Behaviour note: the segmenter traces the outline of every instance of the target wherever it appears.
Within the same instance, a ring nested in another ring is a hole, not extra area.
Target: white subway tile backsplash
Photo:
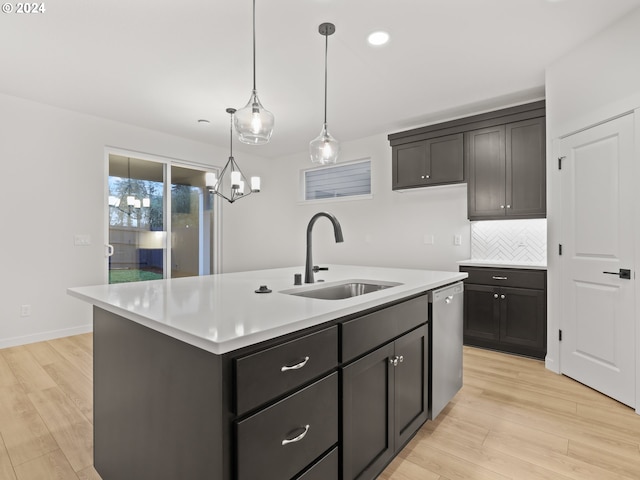
[[[529,219],[525,220],[512,220],[478,221],[471,223],[471,254],[472,260],[489,260],[539,263],[546,262],[547,246],[547,224],[546,219]]]

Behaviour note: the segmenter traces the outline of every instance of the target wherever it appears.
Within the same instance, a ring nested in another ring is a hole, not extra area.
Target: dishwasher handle
[[[437,289],[431,292],[430,301],[431,303],[439,302],[443,302],[447,304],[452,303],[455,297],[460,294],[464,292],[464,287],[462,282],[461,282],[439,289]]]

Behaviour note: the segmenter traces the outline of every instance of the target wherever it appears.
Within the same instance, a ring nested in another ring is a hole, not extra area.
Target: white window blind
[[[316,169],[304,171],[305,200],[314,200],[358,196],[371,194],[371,164],[370,160],[367,160],[346,164],[323,167]]]

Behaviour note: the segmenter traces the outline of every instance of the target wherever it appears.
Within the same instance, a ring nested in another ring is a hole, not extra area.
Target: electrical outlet
[[[462,237],[460,234],[456,234],[455,236],[454,234],[454,245],[459,246],[463,245],[462,244]]]
[[[20,306],[20,316],[23,317],[29,317],[31,314],[31,305],[27,304],[25,304]]]
[[[74,245],[77,246],[87,246],[91,245],[91,238],[89,234],[78,234],[74,235]]]
[[[436,242],[435,241],[434,235],[430,234],[425,234],[423,238],[423,240],[424,244],[428,245],[432,245]]]
[[[519,234],[517,238],[517,247],[526,247],[527,245],[527,240],[526,235],[523,234]]]

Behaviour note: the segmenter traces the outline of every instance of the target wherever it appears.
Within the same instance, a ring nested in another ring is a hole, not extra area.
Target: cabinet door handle
[[[306,435],[309,431],[310,425],[306,425],[303,432],[299,435],[295,437],[290,439],[286,439],[282,440],[282,446],[292,443],[298,442],[302,440]]]
[[[281,368],[281,372],[285,372],[291,370],[296,370],[304,367],[310,358],[309,356],[306,356],[303,361],[294,365],[288,366],[282,366]]]
[[[507,205],[506,208],[509,209],[511,208],[511,205]]]
[[[402,355],[398,356],[396,354],[396,356],[389,358],[389,363],[395,367],[399,365],[398,364],[403,362],[404,361],[404,357]]]
[[[500,205],[500,208],[503,209],[506,207],[504,205]]]
[[[496,293],[494,293],[494,298],[497,299],[498,298],[498,294]]]
[[[501,295],[500,296],[501,299],[505,299],[507,297],[503,294]]]
[[[492,279],[497,280],[506,280],[509,278],[506,276],[492,276]]]

